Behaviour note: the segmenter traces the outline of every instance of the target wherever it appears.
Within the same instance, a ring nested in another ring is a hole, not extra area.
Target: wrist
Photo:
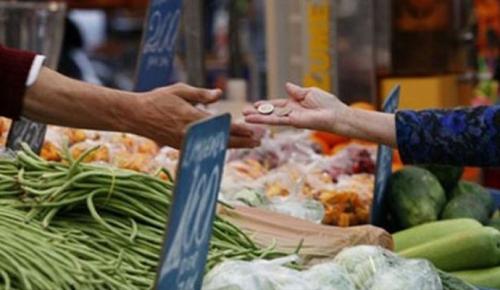
[[[115,96],[110,107],[111,109],[111,122],[110,126],[119,132],[124,132],[136,134],[140,134],[141,131],[137,124],[139,124],[141,119],[141,111],[143,99],[141,94],[137,93],[127,93],[121,92]]]
[[[339,106],[338,109],[332,112],[332,116],[329,118],[332,122],[329,125],[330,130],[337,134],[346,136],[350,136],[352,132],[352,120],[355,114],[355,110],[352,108],[343,104]]]

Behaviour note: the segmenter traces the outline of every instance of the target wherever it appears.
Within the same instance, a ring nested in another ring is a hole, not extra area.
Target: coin
[[[292,111],[292,109],[288,107],[283,107],[285,108],[278,108],[275,110],[275,114],[279,116],[280,117],[285,117],[289,115]]]
[[[267,115],[272,114],[274,110],[274,106],[272,104],[268,103],[264,103],[264,104],[259,105],[257,109],[259,113]]]

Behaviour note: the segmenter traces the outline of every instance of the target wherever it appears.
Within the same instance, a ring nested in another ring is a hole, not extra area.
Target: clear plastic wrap
[[[344,268],[349,274],[351,279],[356,286],[356,289],[362,290],[369,289],[372,279],[377,275],[379,275],[384,272],[387,268],[396,267],[402,262],[402,259],[398,257],[393,253],[380,247],[366,246],[359,246],[345,249],[336,256],[334,261]]]
[[[316,265],[307,270],[301,272],[282,266],[288,261],[293,260],[293,257],[269,261],[255,261],[251,262],[235,261],[229,261],[222,263],[206,275],[203,286],[203,290],[291,290],[295,289],[299,290],[399,290],[403,289],[420,290],[443,290],[439,274],[427,260],[406,260],[384,249],[371,246],[359,246],[344,250],[334,260]]]
[[[326,262],[328,263],[319,264],[312,267],[309,270],[302,272],[302,276],[308,282],[311,289],[322,290],[333,290],[331,289],[340,290],[355,290],[355,285],[351,280],[346,270],[339,265],[333,262]]]
[[[295,290],[301,290],[310,289],[306,281],[301,277],[300,272],[282,266],[278,264],[264,261],[255,261],[251,262],[239,261],[228,261],[219,265],[210,271],[205,277],[202,289],[205,290]]]
[[[403,289],[426,290],[442,290],[442,284],[439,276],[429,261],[423,260],[405,260],[397,267],[392,267],[387,269],[380,275],[374,276],[372,284],[368,290],[399,290]]]
[[[287,262],[294,260],[294,256],[271,261],[255,261],[251,262],[237,261],[228,261],[221,264],[208,273],[205,277],[202,289],[205,290],[355,290],[354,285],[349,279],[347,272],[339,266],[332,262],[314,266],[308,270],[300,272],[283,266]]]
[[[270,209],[271,211],[310,221],[319,224],[323,219],[324,213],[324,209],[323,205],[319,202],[310,198],[294,196],[292,196],[284,199],[278,198],[272,200],[272,201],[266,208]]]
[[[356,290],[398,290],[402,289],[429,290],[442,290],[441,281],[438,274],[430,263],[424,260],[410,260],[404,259],[385,249],[379,247],[367,246],[359,246],[350,248],[344,250],[335,257],[334,261],[344,268],[349,274],[350,278],[356,286]]]

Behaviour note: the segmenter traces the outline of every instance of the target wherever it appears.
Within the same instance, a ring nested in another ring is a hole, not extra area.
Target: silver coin
[[[275,110],[275,114],[281,117],[285,117],[289,115],[292,111],[292,109],[288,107],[283,107],[285,108],[278,108]]]
[[[266,103],[259,105],[257,109],[260,114],[263,114],[268,115],[272,113],[273,113],[274,109],[274,105],[273,105],[269,103]]]

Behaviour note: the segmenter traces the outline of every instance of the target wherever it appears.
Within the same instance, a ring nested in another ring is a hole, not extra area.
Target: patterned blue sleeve
[[[441,164],[490,167],[500,166],[500,106],[484,106],[480,107],[449,110],[397,111],[396,118],[397,140],[400,153],[404,163],[413,164]]]

